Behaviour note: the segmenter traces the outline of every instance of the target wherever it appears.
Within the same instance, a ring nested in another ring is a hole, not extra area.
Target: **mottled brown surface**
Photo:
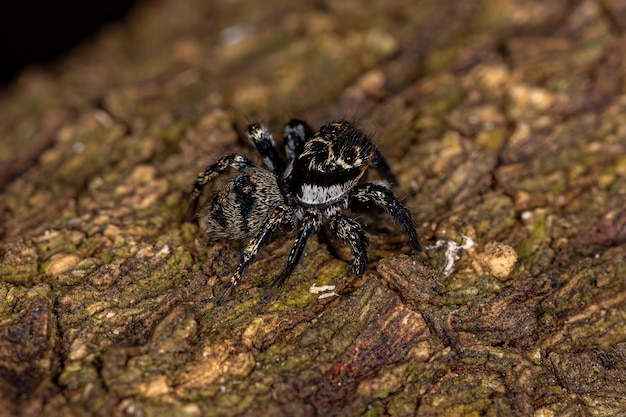
[[[232,416],[386,415],[393,416],[625,416],[626,410],[626,1],[471,1],[319,2],[162,0],[143,3],[125,22],[111,26],[49,68],[29,68],[0,98],[0,414],[32,416]],[[182,222],[186,193],[199,170],[226,152],[252,152],[240,134],[248,121],[264,120],[275,132],[294,115],[318,125],[335,116],[355,118],[374,135],[402,185],[396,192],[413,213],[425,245],[472,238],[476,245],[461,252],[453,273],[446,277],[444,247],[411,257],[401,232],[383,217],[363,216],[371,235],[371,262],[362,281],[348,275],[347,250],[331,240],[311,239],[302,261],[276,304],[263,304],[258,299],[283,265],[291,240],[281,234],[248,271],[247,280],[224,307],[216,308],[212,302],[239,261],[240,243],[206,242],[197,226]],[[308,288],[337,283],[341,297],[321,299]]]

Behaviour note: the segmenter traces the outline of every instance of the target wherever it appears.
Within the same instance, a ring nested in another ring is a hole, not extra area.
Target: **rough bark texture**
[[[0,98],[0,302],[0,414],[32,416],[223,416],[387,415],[392,416],[621,416],[626,415],[626,1],[432,0],[327,2],[162,0],[143,3],[126,21],[108,28],[50,68],[27,70]],[[182,221],[186,194],[198,171],[223,154],[239,151],[254,155],[240,135],[248,120],[263,120],[276,132],[293,115],[318,125],[333,117],[357,118],[373,135],[399,178],[401,198],[412,212],[425,245],[472,238],[476,245],[463,251],[450,276],[442,274],[446,260],[443,247],[412,257],[400,232],[382,217],[370,219],[370,264],[362,281],[348,275],[348,251],[330,240],[314,239],[276,304],[263,304],[258,298],[283,265],[292,238],[279,235],[247,273],[247,280],[222,308],[212,302],[239,261],[240,243],[206,241],[197,226]],[[337,284],[341,297],[320,299],[309,287]]]

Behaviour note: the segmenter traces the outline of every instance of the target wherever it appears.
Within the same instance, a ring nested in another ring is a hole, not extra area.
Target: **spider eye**
[[[355,162],[356,158],[356,151],[353,149],[349,149],[345,151],[343,155],[343,160],[348,164],[352,164]]]
[[[324,143],[318,142],[320,141],[310,142],[310,153],[321,159],[326,159],[328,156],[328,146]]]

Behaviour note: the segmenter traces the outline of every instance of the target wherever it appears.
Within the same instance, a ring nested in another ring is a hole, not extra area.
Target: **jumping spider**
[[[199,199],[205,186],[229,168],[238,171],[214,196],[197,215],[200,225],[210,237],[229,239],[250,239],[243,251],[243,258],[231,278],[228,286],[216,303],[221,304],[239,283],[245,270],[280,225],[299,230],[283,271],[273,282],[271,292],[276,291],[292,273],[304,250],[307,239],[320,231],[323,222],[327,222],[332,232],[350,247],[352,256],[352,271],[360,277],[366,268],[368,240],[360,224],[341,212],[345,209],[362,212],[372,206],[380,207],[405,230],[412,248],[418,253],[422,249],[409,212],[395,197],[388,187],[380,183],[366,182],[368,168],[373,167],[388,181],[395,182],[395,177],[370,138],[349,121],[342,121],[326,124],[315,134],[306,123],[294,119],[285,126],[283,134],[288,164],[281,159],[275,142],[269,130],[261,124],[251,124],[246,131],[262,158],[264,167],[256,165],[243,155],[236,153],[223,157],[200,173],[194,184],[187,216],[192,218],[196,213]]]

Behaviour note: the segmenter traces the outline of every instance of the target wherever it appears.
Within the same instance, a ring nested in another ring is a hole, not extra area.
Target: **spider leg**
[[[273,210],[257,235],[244,248],[242,260],[234,273],[231,277],[228,286],[220,296],[216,302],[216,306],[222,305],[239,283],[246,269],[255,258],[258,253],[268,241],[271,235],[284,220],[284,209],[280,207]]]
[[[350,245],[353,260],[352,263],[352,270],[357,276],[361,276],[365,270],[367,262],[367,249],[369,242],[360,224],[354,220],[341,214],[337,214],[330,218],[330,228],[342,241]]]
[[[285,151],[289,161],[294,160],[303,150],[304,142],[314,134],[312,128],[306,123],[297,119],[293,119],[285,125],[283,132]]]
[[[304,251],[308,238],[319,231],[322,224],[322,220],[319,214],[310,212],[305,215],[297,236],[288,256],[286,266],[279,276],[274,280],[269,290],[267,295],[263,297],[263,301],[275,301],[277,290],[281,287],[289,276],[290,276],[297,265]]]
[[[190,202],[186,214],[185,219],[189,221],[193,220],[196,214],[199,199],[206,185],[216,179],[220,174],[228,169],[234,169],[238,171],[256,166],[255,164],[243,155],[235,153],[221,158],[213,164],[209,166],[203,171],[199,173],[193,185],[193,189],[189,196]]]
[[[284,162],[279,156],[276,143],[271,133],[264,125],[256,123],[248,126],[247,130],[247,134],[249,138],[253,143],[261,156],[265,167],[277,174],[284,171]]]
[[[374,205],[382,209],[403,228],[405,233],[408,235],[411,246],[417,252],[421,252],[422,248],[414,225],[410,215],[406,208],[397,200],[389,188],[379,184],[371,183],[366,183],[358,186],[351,192],[348,202],[348,207],[353,210],[361,210]]]
[[[377,170],[383,180],[385,180],[392,185],[397,185],[398,183],[397,179],[395,175],[378,149],[376,149],[374,155],[372,162],[372,166]]]

